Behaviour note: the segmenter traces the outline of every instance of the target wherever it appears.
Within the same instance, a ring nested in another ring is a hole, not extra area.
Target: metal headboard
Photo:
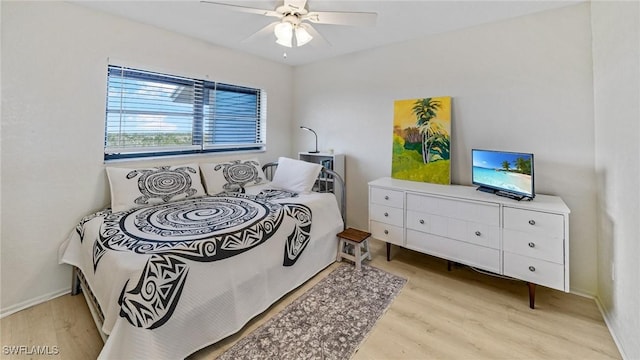
[[[313,189],[314,192],[327,193],[333,193],[339,201],[341,215],[346,229],[346,187],[343,179],[338,173],[323,166]],[[262,168],[268,180],[272,180],[278,165],[277,161],[264,164]]]

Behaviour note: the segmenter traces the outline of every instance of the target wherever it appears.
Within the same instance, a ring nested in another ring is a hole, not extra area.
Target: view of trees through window
[[[149,147],[167,145],[193,145],[192,134],[190,133],[168,132],[161,132],[156,134],[141,132],[134,132],[129,134],[109,133],[107,135],[107,144],[115,145],[113,144],[126,144],[139,146],[142,147]]]

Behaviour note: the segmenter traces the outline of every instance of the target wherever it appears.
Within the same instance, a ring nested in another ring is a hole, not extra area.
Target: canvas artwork
[[[443,184],[450,184],[451,101],[451,97],[433,97],[404,100],[398,100],[394,102],[393,154],[392,163],[392,177],[398,179]]]

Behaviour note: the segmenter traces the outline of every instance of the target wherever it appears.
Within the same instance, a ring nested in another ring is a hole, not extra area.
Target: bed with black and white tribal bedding
[[[173,359],[182,358],[239,330],[252,318],[263,311],[280,298],[335,261],[337,247],[335,235],[343,229],[343,223],[334,195],[329,193],[297,193],[269,189],[269,184],[247,188],[246,193],[223,193],[114,212],[109,209],[84,217],[61,248],[60,262],[79,267],[105,315],[102,330],[108,337],[99,359]]]

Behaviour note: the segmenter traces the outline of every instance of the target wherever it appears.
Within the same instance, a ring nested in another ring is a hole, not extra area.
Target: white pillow
[[[212,195],[225,191],[230,192],[240,192],[245,193],[244,188],[266,183],[268,181],[257,158],[243,160],[237,160],[221,163],[206,163],[200,165],[203,176],[207,194]]]
[[[193,198],[206,195],[201,182],[199,168],[196,163],[176,166],[167,166],[139,169],[106,167],[111,191],[111,207],[114,212],[123,211],[148,205],[157,204],[189,198]]]
[[[322,167],[322,165],[283,157],[278,158],[278,164],[270,186],[294,192],[302,193],[311,191]]]

